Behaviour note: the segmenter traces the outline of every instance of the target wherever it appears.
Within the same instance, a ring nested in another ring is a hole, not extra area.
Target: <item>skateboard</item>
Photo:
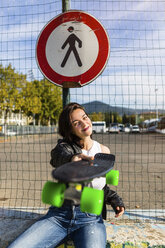
[[[70,162],[62,165],[52,171],[52,177],[56,180],[55,182],[47,181],[44,186],[42,192],[42,201],[47,204],[52,205],[56,207],[62,207],[65,199],[69,200],[75,205],[80,205],[81,211],[93,214],[100,215],[102,211],[104,200],[104,191],[89,186],[94,178],[106,177],[106,184],[110,184],[116,186],[118,185],[119,175],[119,170],[113,170],[115,160],[115,156],[111,154],[97,153],[92,161],[82,160],[74,162]]]

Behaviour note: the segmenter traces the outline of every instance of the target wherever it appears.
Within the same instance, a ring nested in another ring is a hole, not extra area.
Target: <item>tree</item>
[[[129,118],[129,122],[133,125],[137,124],[136,123],[136,115],[130,115]]]
[[[33,124],[36,120],[40,124],[45,125],[56,124],[57,120],[62,109],[62,89],[52,84],[44,79],[40,81],[36,80],[29,82],[26,79],[26,75],[20,74],[16,72],[14,68],[10,64],[4,68],[1,64],[0,67],[0,110],[4,112],[5,116],[5,123],[9,112],[20,112],[24,113],[28,117],[33,117]]]
[[[7,116],[10,111],[21,111],[21,109],[23,105],[23,100],[20,94],[24,84],[26,77],[25,75],[16,73],[14,67],[13,69],[10,63],[9,65],[3,68],[2,64],[1,66],[0,64],[0,107],[1,111],[4,111],[5,123],[6,123]]]
[[[129,122],[129,119],[125,113],[124,113],[122,117],[122,123],[125,124]]]
[[[61,88],[58,87],[52,84],[48,81],[48,80],[44,79],[40,81],[36,80],[32,82],[28,82],[27,81],[26,86],[23,90],[23,94],[24,102],[23,112],[25,112],[27,116],[31,116],[33,119],[33,124],[35,123],[34,122],[40,125],[45,125],[56,124],[57,120],[62,109],[62,93]]]
[[[32,82],[26,82],[25,87],[23,87],[21,94],[22,95],[23,103],[22,110],[24,114],[28,117],[32,116],[34,124],[35,124],[35,115],[40,113],[42,104],[41,101],[40,93],[40,89],[37,89],[37,85],[39,85],[39,81],[36,81]]]
[[[105,117],[103,113],[99,112],[99,113],[94,112],[89,115],[89,116],[92,121],[104,121]]]
[[[61,88],[54,85],[47,80],[46,79],[42,79],[37,85],[35,82],[35,86],[38,90],[39,93],[40,91],[41,108],[38,114],[41,124],[44,125],[56,124],[60,113],[62,109],[62,92]]]

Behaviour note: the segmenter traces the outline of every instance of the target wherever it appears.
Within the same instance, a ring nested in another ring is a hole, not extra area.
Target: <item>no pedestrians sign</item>
[[[93,81],[104,69],[109,58],[110,48],[108,36],[105,30],[99,21],[91,15],[85,12],[72,10],[72,11],[65,12],[57,16],[48,22],[39,35],[36,47],[36,57],[39,68],[43,74],[48,80],[57,85],[63,87],[81,87]]]

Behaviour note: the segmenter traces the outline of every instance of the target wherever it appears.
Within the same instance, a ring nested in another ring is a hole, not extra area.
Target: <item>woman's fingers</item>
[[[88,156],[83,154],[80,154],[76,155],[72,157],[72,161],[76,161],[85,160],[91,161],[95,159],[94,158],[93,156]]]

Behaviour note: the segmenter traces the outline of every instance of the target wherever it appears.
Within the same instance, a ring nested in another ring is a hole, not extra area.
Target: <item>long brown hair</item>
[[[78,109],[82,109],[85,113],[86,114],[87,114],[84,109],[80,104],[74,102],[72,103],[67,104],[61,113],[59,117],[58,125],[58,129],[59,133],[66,141],[70,143],[70,142],[74,142],[80,145],[80,141],[81,139],[79,137],[72,133],[72,124],[70,118],[70,116],[74,110]]]

